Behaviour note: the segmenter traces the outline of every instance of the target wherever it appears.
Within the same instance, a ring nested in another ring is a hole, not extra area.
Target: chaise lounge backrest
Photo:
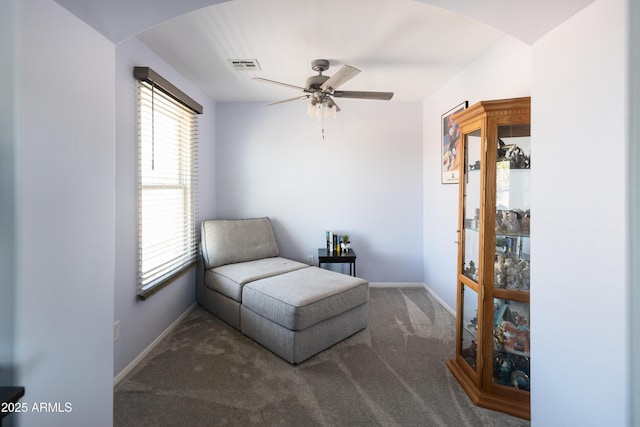
[[[205,269],[218,267],[223,265],[279,256],[279,249],[276,241],[271,222],[267,216],[263,218],[241,219],[236,220],[228,219],[216,219],[203,221],[201,225],[201,246]]]

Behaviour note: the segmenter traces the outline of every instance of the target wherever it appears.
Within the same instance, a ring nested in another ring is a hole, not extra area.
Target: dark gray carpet
[[[474,406],[444,364],[454,353],[454,318],[423,289],[372,288],[370,294],[370,319],[368,328],[297,366],[292,366],[199,307],[195,309],[130,373],[114,389],[114,425],[119,426],[441,426],[529,426],[530,422]]]

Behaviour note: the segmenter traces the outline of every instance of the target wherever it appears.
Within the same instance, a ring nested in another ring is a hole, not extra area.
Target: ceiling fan
[[[337,89],[345,83],[360,73],[360,70],[346,64],[341,68],[332,76],[326,76],[321,73],[329,69],[330,64],[329,60],[323,59],[316,59],[311,62],[311,68],[319,74],[312,76],[307,79],[304,87],[279,82],[254,76],[255,80],[287,87],[304,92],[304,95],[273,102],[265,105],[273,105],[296,100],[305,99],[309,99],[308,110],[308,115],[313,118],[328,117],[335,117],[335,113],[340,110],[333,98],[352,98],[378,100],[390,100],[393,96],[393,92],[351,91],[341,91]],[[324,108],[324,112],[320,111]]]

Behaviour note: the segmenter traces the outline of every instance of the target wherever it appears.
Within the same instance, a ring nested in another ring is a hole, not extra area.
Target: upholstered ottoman
[[[368,326],[368,301],[369,293],[368,284],[366,280],[314,267],[310,267],[248,283],[243,288],[240,320],[242,332],[290,363],[297,364]]]

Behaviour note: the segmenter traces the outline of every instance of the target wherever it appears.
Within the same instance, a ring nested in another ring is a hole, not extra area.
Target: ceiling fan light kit
[[[255,80],[287,87],[301,91],[305,93],[304,95],[279,101],[272,102],[266,105],[273,105],[301,99],[309,99],[307,111],[308,116],[315,119],[325,118],[323,117],[335,118],[336,114],[340,109],[333,98],[338,97],[363,99],[378,100],[390,100],[393,96],[393,92],[351,91],[336,91],[339,87],[360,73],[358,69],[349,65],[345,65],[341,68],[332,76],[326,76],[321,73],[329,69],[330,63],[327,59],[316,59],[311,62],[311,68],[319,74],[308,77],[305,83],[305,87],[302,87],[263,78],[259,77],[253,77]]]
[[[334,118],[335,120],[337,110],[338,110],[337,106],[333,100],[327,97],[322,101],[318,101],[315,96],[311,96],[309,101],[307,110],[307,114],[310,118],[318,120],[322,117],[327,118]]]

